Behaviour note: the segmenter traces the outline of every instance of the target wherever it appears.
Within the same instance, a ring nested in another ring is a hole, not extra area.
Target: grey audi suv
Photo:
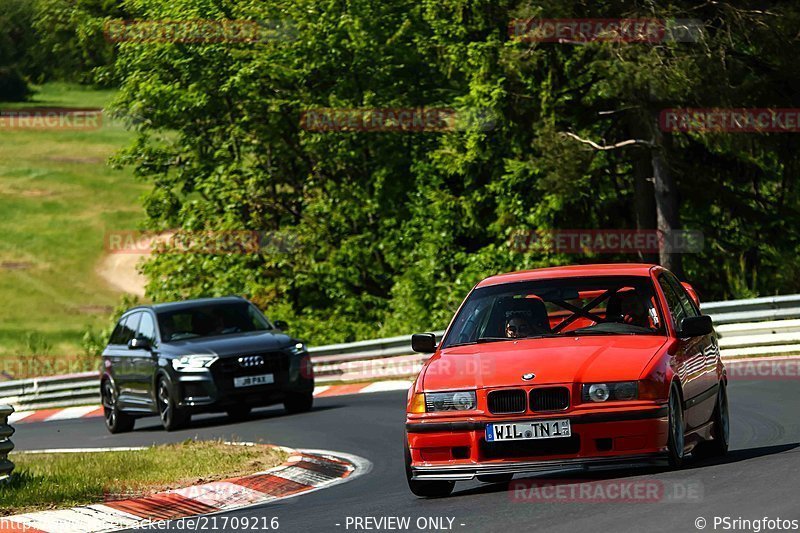
[[[135,419],[146,416],[160,416],[163,426],[169,431],[183,427],[195,412],[225,412],[234,419],[246,418],[253,407],[282,403],[288,413],[299,413],[312,409],[314,382],[312,365],[305,344],[285,333],[287,326],[282,321],[270,322],[254,304],[242,298],[224,297],[134,307],[125,312],[118,322],[102,355],[101,394],[106,425],[111,434],[133,430]]]

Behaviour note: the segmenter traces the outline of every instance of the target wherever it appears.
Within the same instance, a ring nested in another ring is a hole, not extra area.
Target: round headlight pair
[[[610,400],[624,401],[636,399],[638,395],[638,388],[636,382],[620,382],[608,384],[603,383],[593,384],[589,386],[587,391],[588,399],[594,402],[604,402]]]

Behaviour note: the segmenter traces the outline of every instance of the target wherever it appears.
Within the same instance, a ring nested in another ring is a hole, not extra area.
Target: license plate
[[[533,421],[506,423],[490,423],[486,425],[485,433],[487,442],[509,441],[520,440],[532,440],[554,438],[563,438],[571,436],[571,428],[569,419],[559,419],[557,420]]]
[[[238,377],[234,378],[234,386],[237,388],[254,386],[259,385],[271,384],[274,383],[274,378],[273,374],[265,374],[261,375]]]

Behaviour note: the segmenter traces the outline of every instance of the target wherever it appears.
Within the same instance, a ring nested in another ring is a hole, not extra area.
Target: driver
[[[620,307],[623,323],[629,324],[642,327],[651,328],[651,323],[647,305],[643,299],[634,292],[622,294]]]
[[[506,338],[522,338],[530,336],[531,328],[527,320],[523,317],[516,316],[508,319],[505,329]]]

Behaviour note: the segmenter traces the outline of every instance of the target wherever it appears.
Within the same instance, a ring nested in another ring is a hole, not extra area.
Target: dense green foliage
[[[705,233],[702,253],[660,258],[678,274],[693,281],[704,300],[793,292],[800,290],[797,261],[800,214],[797,134],[661,133],[656,126],[660,109],[683,107],[800,107],[798,8],[787,2],[759,10],[718,3],[671,2],[666,8],[653,1],[626,2],[471,0],[168,0],[128,0],[120,4],[129,17],[148,20],[241,19],[279,23],[275,38],[261,42],[205,43],[119,43],[113,65],[98,72],[122,83],[115,109],[138,133],[136,142],[115,159],[152,185],[144,204],[150,229],[278,231],[292,242],[290,249],[254,254],[160,254],[147,263],[148,295],[156,301],[203,295],[243,294],[257,301],[271,316],[289,321],[297,334],[315,343],[347,341],[443,326],[475,281],[494,272],[574,262],[657,261],[659,257],[571,255],[537,251],[516,252],[507,244],[514,230],[556,228],[688,228]],[[510,38],[508,27],[513,18],[672,17],[700,19],[705,27],[698,42],[529,43]],[[311,132],[299,127],[302,111],[319,108],[453,107],[493,116],[491,129],[473,122],[456,132]],[[634,138],[640,142],[600,151],[577,138],[608,147]],[[88,36],[77,49],[92,50]]]

